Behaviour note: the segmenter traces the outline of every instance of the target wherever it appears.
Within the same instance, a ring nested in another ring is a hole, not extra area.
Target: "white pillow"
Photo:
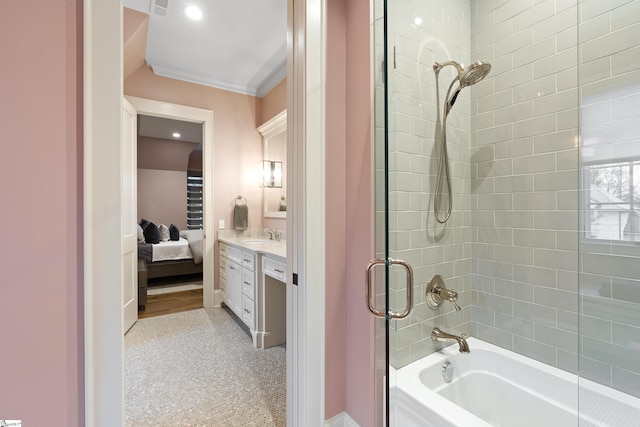
[[[160,232],[160,237],[161,235],[160,241],[164,242],[169,241],[170,237],[170,234],[169,229],[166,225],[162,224],[161,224],[158,228]]]
[[[138,223],[137,230],[137,237],[138,243],[145,243],[144,233],[142,228]]]

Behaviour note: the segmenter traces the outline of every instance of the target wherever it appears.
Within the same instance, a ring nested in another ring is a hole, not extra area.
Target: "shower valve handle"
[[[429,306],[434,309],[438,308],[446,300],[452,303],[456,311],[460,311],[461,307],[456,302],[458,298],[458,294],[456,291],[447,289],[443,277],[439,275],[435,275],[430,281],[427,286],[426,298]]]

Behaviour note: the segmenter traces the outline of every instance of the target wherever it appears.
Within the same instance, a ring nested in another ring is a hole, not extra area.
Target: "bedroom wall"
[[[153,222],[157,225],[162,224],[169,225],[174,224],[181,230],[186,229],[187,225],[186,191],[187,169],[190,153],[199,145],[191,142],[170,140],[138,136],[138,187],[138,219],[144,218]]]
[[[171,223],[175,225],[181,230],[186,229],[186,172],[157,170],[149,169],[138,169],[138,218],[144,218],[152,222],[157,225],[164,224],[168,227]]]
[[[0,196],[4,202],[0,215],[6,247],[0,260],[0,419],[22,419],[24,426],[74,427],[84,425],[83,298],[82,235],[83,224],[82,149],[82,0],[34,0],[27,2],[2,2],[0,17],[0,57],[4,58],[0,71],[0,119],[3,135],[0,145]]]

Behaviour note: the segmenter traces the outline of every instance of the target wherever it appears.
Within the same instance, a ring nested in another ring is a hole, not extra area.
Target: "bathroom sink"
[[[244,239],[240,241],[242,242],[240,243],[247,244],[262,244],[270,242],[268,239]]]

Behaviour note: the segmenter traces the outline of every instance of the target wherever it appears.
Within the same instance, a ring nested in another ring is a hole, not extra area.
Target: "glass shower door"
[[[433,68],[434,61],[446,61],[451,55],[438,38],[429,36],[434,29],[425,26],[434,11],[430,2],[376,0],[374,17],[375,108],[376,259],[367,273],[376,287],[370,289],[370,307],[379,317],[375,324],[376,342],[376,399],[381,403],[376,414],[376,425],[403,426],[411,422],[396,409],[404,404],[396,384],[397,370],[429,355],[470,334],[471,304],[470,214],[471,206],[468,182],[470,132],[468,95],[462,95],[456,105],[456,114],[451,115],[449,152],[451,191],[445,186],[440,201],[445,210],[451,202],[455,206],[446,222],[440,223],[434,214],[434,197],[442,124],[441,112],[449,83],[454,75],[452,70],[445,68],[439,73],[443,83],[439,83]],[[461,62],[469,63],[470,43],[467,30],[465,40],[452,44]],[[469,17],[457,1],[451,8],[452,14]],[[459,30],[455,24],[446,35]],[[457,97],[451,91],[449,98]]]
[[[534,411],[522,425],[630,425],[640,419],[640,268],[640,142],[638,138],[640,78],[639,43],[640,1],[602,2],[598,0],[524,2],[516,0],[376,0],[374,17],[376,254],[380,266],[369,271],[377,288],[371,290],[372,306],[382,318],[376,321],[376,397],[380,403],[375,425],[418,426],[465,410],[498,426],[499,413],[469,406],[445,407],[411,420],[417,409],[404,380],[420,388],[417,373],[402,377],[417,363],[446,353],[459,359],[468,335],[470,352],[485,345],[564,380],[562,413],[554,417],[552,408]],[[407,273],[391,260],[402,260],[413,267],[413,310],[398,320],[392,316],[407,307]],[[614,411],[624,423],[607,420],[605,403],[617,400],[626,410]],[[434,379],[446,382],[452,370],[440,361]],[[464,389],[473,404],[496,395]],[[441,383],[421,391],[433,401],[444,388]],[[538,394],[548,397],[561,388],[548,381]],[[504,385],[486,388],[507,394],[505,399],[520,393]],[[541,402],[533,401],[519,412],[525,414]],[[606,398],[591,392],[601,386]],[[533,417],[540,414],[548,417],[536,424]],[[448,177],[441,164],[447,154]],[[533,372],[526,381],[543,375]]]

